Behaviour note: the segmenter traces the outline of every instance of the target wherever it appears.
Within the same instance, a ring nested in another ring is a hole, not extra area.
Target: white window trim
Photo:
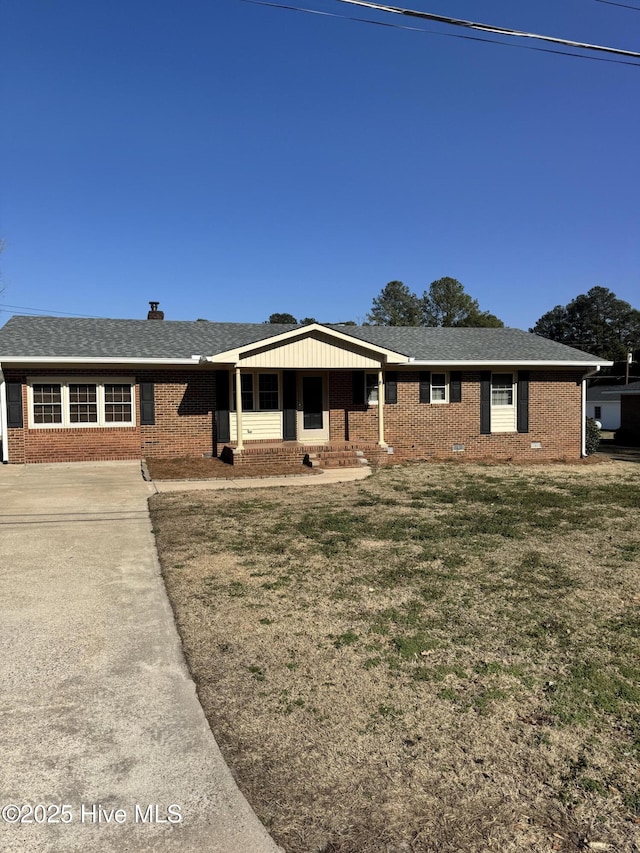
[[[242,370],[241,375],[253,375],[252,388],[253,406],[250,410],[243,407],[243,413],[269,413],[282,412],[282,372],[277,370],[259,369],[254,370]],[[259,376],[262,374],[276,375],[278,386],[277,390],[278,396],[278,405],[276,409],[269,408],[264,410],[259,407],[260,403]],[[229,404],[231,413],[236,411],[235,390],[235,385],[232,381],[230,384],[230,399]]]
[[[136,427],[136,380],[129,376],[122,377],[116,376],[57,376],[33,376],[27,377],[28,420],[28,427],[35,430],[76,429],[103,429]],[[39,384],[61,385],[62,423],[35,423],[34,418],[33,385]],[[96,385],[97,397],[98,421],[93,423],[82,422],[78,423],[70,421],[69,386],[76,384]],[[109,384],[131,385],[131,407],[132,417],[131,421],[106,422],[105,417],[105,402],[104,387]]]
[[[443,405],[449,403],[450,376],[448,371],[432,371],[430,379],[430,403],[434,405]],[[441,385],[434,385],[433,378],[435,374],[440,375],[444,375],[445,379],[444,389],[445,391],[445,398],[442,400],[438,400],[434,399],[434,393],[433,395],[434,388],[441,388]]]
[[[513,409],[516,405],[516,393],[517,389],[516,376],[514,373],[507,371],[494,371],[491,375],[491,409]],[[512,389],[512,403],[496,404],[493,401],[493,377],[497,375],[510,375],[512,379],[511,385]]]

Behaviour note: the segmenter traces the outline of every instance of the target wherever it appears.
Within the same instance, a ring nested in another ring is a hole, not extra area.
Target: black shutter
[[[420,372],[419,387],[419,403],[431,403],[431,373],[428,371],[424,371]]]
[[[7,398],[7,428],[23,428],[22,384],[18,382],[9,382],[6,384]]]
[[[285,370],[283,373],[283,440],[296,440],[296,372],[291,370]]]
[[[155,425],[155,408],[154,385],[152,382],[142,382],[140,385],[140,397],[141,419],[141,425]]]
[[[352,376],[352,403],[355,405],[364,405],[365,401],[365,386],[364,371],[353,371]]]
[[[385,373],[385,403],[390,404],[397,404],[397,371],[390,371]]]
[[[450,392],[449,397],[450,403],[457,403],[461,402],[461,377],[462,375],[460,371],[452,371],[450,374]]]
[[[517,382],[517,431],[520,433],[529,433],[529,371],[519,371]]]
[[[482,371],[480,375],[480,434],[491,434],[491,372],[487,371]]]
[[[216,394],[216,434],[218,442],[230,442],[229,392],[230,388],[229,371],[225,370],[215,370]]]

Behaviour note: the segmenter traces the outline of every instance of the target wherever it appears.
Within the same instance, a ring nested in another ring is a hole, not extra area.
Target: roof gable
[[[356,368],[377,367],[382,363],[406,363],[406,356],[365,340],[359,340],[335,328],[314,323],[272,336],[263,340],[211,356],[208,360],[217,363],[233,363],[248,367],[323,368]]]

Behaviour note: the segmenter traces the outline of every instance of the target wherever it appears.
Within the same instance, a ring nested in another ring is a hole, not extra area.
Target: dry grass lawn
[[[640,850],[640,539],[637,526],[640,503],[640,465],[610,462],[594,466],[519,466],[413,465],[380,470],[368,480],[328,487],[158,495],[150,503],[164,575],[188,660],[213,731],[246,796],[275,839],[290,853],[353,853],[419,851],[445,853],[605,850],[627,853]]]
[[[231,465],[215,457],[210,458],[200,457],[178,457],[174,458],[149,458],[145,460],[152,480],[198,479],[232,479],[252,477],[283,476],[302,476],[319,474],[321,471],[299,464],[284,464],[280,463]]]

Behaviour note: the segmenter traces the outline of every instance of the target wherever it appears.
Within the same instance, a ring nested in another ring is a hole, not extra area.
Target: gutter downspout
[[[2,365],[0,362],[0,437],[2,441],[2,463],[5,464],[9,462],[8,447],[7,405],[6,392],[6,385],[2,369]]]
[[[582,380],[581,401],[581,457],[584,458],[587,456],[586,447],[586,380],[595,375],[600,371],[600,365],[597,365],[594,369],[585,373]]]

